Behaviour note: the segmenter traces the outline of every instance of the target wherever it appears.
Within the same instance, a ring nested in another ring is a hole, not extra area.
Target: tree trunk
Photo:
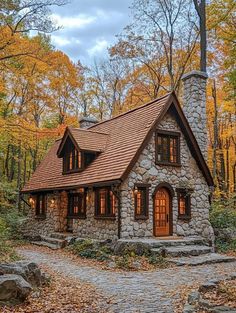
[[[204,0],[199,0],[201,1],[196,0],[192,0],[194,1],[195,8],[199,17],[200,33],[200,51],[201,55],[200,62],[200,70],[204,72],[206,72],[207,61],[207,57],[206,53],[207,47],[206,27],[206,1]]]
[[[214,102],[214,122],[213,120],[214,127],[214,131],[213,148],[213,178],[214,182],[216,180],[217,172],[217,157],[218,139],[218,112],[217,103],[216,88],[216,84],[214,79],[213,84],[212,91],[212,95]]]

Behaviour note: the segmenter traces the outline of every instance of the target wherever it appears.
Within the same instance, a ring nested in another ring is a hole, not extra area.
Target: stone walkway
[[[78,265],[65,257],[60,256],[60,251],[57,256],[45,252],[35,251],[32,249],[18,249],[18,252],[24,257],[30,260],[38,263],[45,264],[54,270],[81,280],[91,283],[102,292],[106,296],[110,298],[111,312],[120,313],[174,313],[174,302],[179,298],[181,290],[185,287],[211,279],[218,278],[236,271],[236,262],[210,265],[205,265],[193,267],[183,267],[163,269],[159,271],[141,272],[116,272],[101,270],[88,266]]]

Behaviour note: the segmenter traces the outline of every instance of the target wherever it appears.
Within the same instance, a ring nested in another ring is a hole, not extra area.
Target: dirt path
[[[189,287],[193,286],[207,280],[221,277],[236,271],[236,262],[208,265],[193,267],[177,267],[165,269],[159,271],[145,272],[115,272],[97,269],[91,266],[82,265],[78,265],[65,256],[60,256],[60,252],[53,254],[31,248],[27,249],[18,249],[19,254],[28,259],[35,262],[48,265],[52,269],[86,282],[91,283],[97,288],[106,296],[111,298],[111,310],[116,313],[173,313],[176,301],[180,298],[182,291]]]

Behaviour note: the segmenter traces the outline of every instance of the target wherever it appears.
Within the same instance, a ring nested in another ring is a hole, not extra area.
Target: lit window
[[[115,212],[116,198],[112,191],[111,192],[110,188],[97,188],[95,192],[95,216],[98,217],[113,217],[115,216]]]
[[[170,132],[165,131],[158,131],[156,137],[156,162],[162,164],[160,163],[167,164],[179,164],[180,162],[179,140],[179,134],[175,134]]]
[[[83,192],[79,193],[69,194],[68,205],[68,217],[74,218],[78,217],[85,218],[86,216],[86,192]]]
[[[185,189],[177,189],[178,195],[178,218],[181,219],[190,219],[191,217],[191,203],[190,192],[192,191]]]
[[[36,200],[35,209],[36,209],[35,213],[36,217],[45,217],[46,213],[46,208],[47,198],[45,194],[39,194],[36,196]]]
[[[135,212],[135,218],[138,219],[144,219],[148,218],[148,206],[149,200],[148,202],[149,194],[149,185],[145,185],[144,184],[140,185],[136,185],[134,191]]]

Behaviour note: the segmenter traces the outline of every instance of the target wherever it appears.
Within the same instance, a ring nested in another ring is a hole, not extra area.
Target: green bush
[[[226,252],[231,251],[236,252],[236,239],[233,239],[229,242],[223,241],[225,240],[216,239],[216,246],[218,251],[221,252],[225,253]]]
[[[79,241],[68,247],[69,251],[70,250],[77,255],[84,258],[95,259],[99,260],[100,261],[104,261],[110,259],[110,255],[111,251],[107,246],[100,246],[99,243],[94,242],[91,240],[82,240],[84,241]]]
[[[22,239],[21,228],[22,223],[25,218],[25,216],[17,210],[15,209],[9,209],[4,213],[0,214],[0,216],[5,222],[8,228],[8,232],[11,239],[13,240],[17,240]]]
[[[220,229],[230,228],[231,229],[236,229],[236,210],[234,206],[236,200],[233,196],[232,198],[222,201],[224,200],[219,200],[214,202],[211,208],[210,215],[210,220],[213,227],[213,228]]]

